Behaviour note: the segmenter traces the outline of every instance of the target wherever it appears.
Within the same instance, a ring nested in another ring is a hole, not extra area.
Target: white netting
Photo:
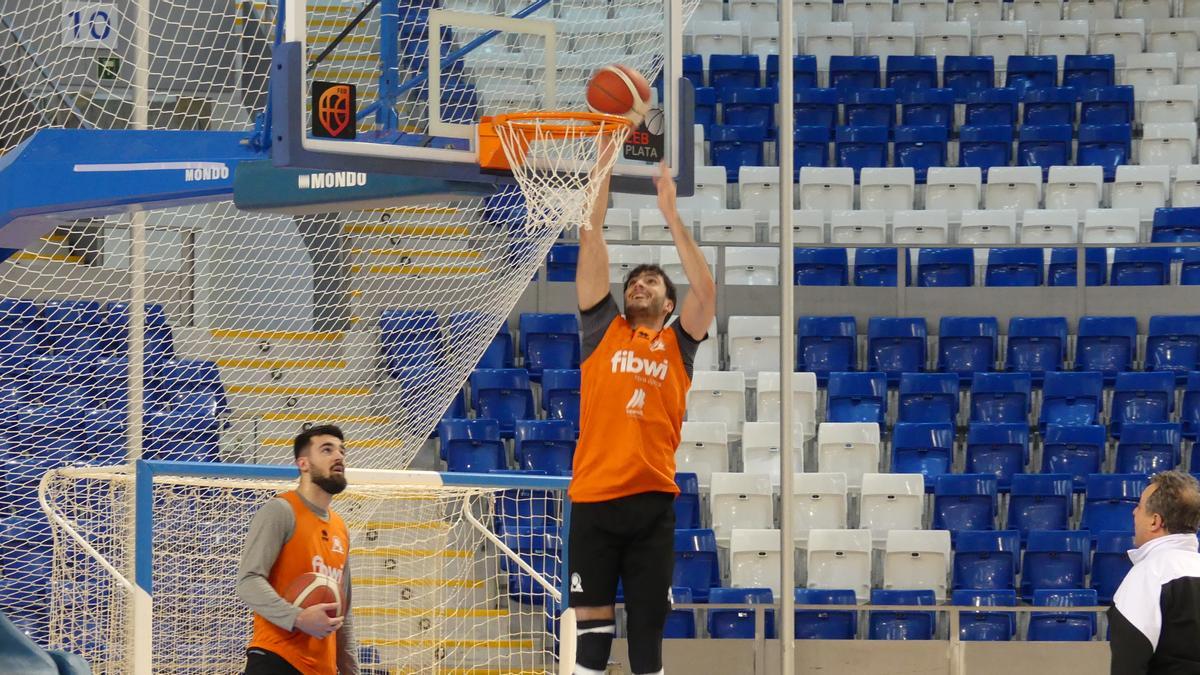
[[[532,233],[537,229],[563,222],[589,228],[589,218],[601,185],[612,170],[617,154],[631,128],[623,118],[597,115],[572,119],[545,113],[530,113],[523,115],[497,117],[495,121],[495,130],[526,202],[526,231]]]
[[[352,473],[350,486],[333,504],[350,529],[354,628],[367,672],[415,673],[420,672],[555,672],[557,602],[552,591],[522,569],[486,536],[483,529],[497,532],[501,540],[556,590],[560,581],[561,493],[541,490],[506,490],[477,487],[435,488],[397,484],[355,484]],[[237,563],[249,520],[267,499],[294,486],[294,482],[156,476],[154,490],[153,644],[155,673],[238,673],[243,665],[252,618],[235,593]],[[53,512],[67,524],[52,526],[54,554],[50,628],[55,643],[85,656],[96,673],[126,673],[130,631],[131,593],[69,534],[72,529],[117,570],[131,570],[131,476],[120,469],[57,470],[47,478],[45,493]]]

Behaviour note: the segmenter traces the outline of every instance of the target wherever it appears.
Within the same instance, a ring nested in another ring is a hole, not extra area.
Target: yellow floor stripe
[[[437,521],[368,521],[360,529],[389,530],[428,529],[437,529],[444,530],[453,527],[448,523]]]
[[[352,547],[351,553],[355,555],[373,556],[422,557],[472,558],[476,555],[474,551],[450,549],[423,549],[392,547],[364,548],[358,547]]]
[[[533,640],[457,640],[411,639],[381,639],[363,638],[359,640],[364,645],[394,647],[474,647],[504,649],[533,649]]]
[[[469,274],[484,274],[491,271],[491,267],[476,265],[392,265],[380,264],[367,266],[357,265],[350,266],[352,273],[357,274],[365,272],[369,274],[388,275],[446,275]]]
[[[406,618],[432,616],[438,616],[448,618],[501,618],[510,616],[509,610],[497,609],[472,609],[450,608],[425,609],[417,608],[367,607],[355,605],[352,612],[356,618],[364,616],[371,617]]]
[[[287,341],[332,342],[340,341],[344,336],[343,332],[295,331],[269,330],[245,330],[213,329],[209,331],[213,338],[224,339],[282,340]]]
[[[350,250],[353,254],[366,255],[408,257],[462,258],[477,259],[481,257],[481,253],[477,251],[465,250],[431,250],[409,249],[395,249],[375,248],[367,249],[355,248]]]
[[[237,368],[279,370],[308,369],[343,369],[348,367],[348,361],[336,359],[267,359],[245,358],[227,358],[215,360],[220,368]]]
[[[336,387],[302,386],[248,385],[231,385],[227,387],[230,393],[243,394],[312,396],[369,396],[374,392],[368,387]]]
[[[402,448],[404,445],[404,441],[396,439],[352,439],[346,443],[347,447],[352,449],[375,448]],[[278,437],[279,438],[266,438],[260,441],[260,444],[266,447],[291,447],[294,439]]]
[[[269,412],[261,414],[261,418],[267,421],[328,422],[359,422],[373,424],[390,424],[390,418],[386,416],[372,415],[326,414],[307,414]]]
[[[67,239],[66,235],[59,233],[51,233],[40,238],[44,241],[52,243],[59,243],[57,244],[65,243]]]
[[[81,256],[58,254],[49,254],[21,251],[12,256],[10,260],[25,262],[35,262],[39,261],[46,262],[59,262],[77,264],[84,262]]]
[[[345,226],[344,230],[349,234],[372,235],[387,235],[421,237],[434,236],[465,236],[470,233],[467,227],[459,225],[426,225],[379,223],[377,224],[353,224]]]
[[[353,580],[354,586],[441,586],[465,588],[483,588],[487,585],[484,580],[461,579],[411,578],[370,577],[360,578],[356,576]]]

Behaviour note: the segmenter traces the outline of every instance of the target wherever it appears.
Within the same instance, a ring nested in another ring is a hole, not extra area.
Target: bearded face
[[[653,272],[646,272],[632,279],[627,283],[624,294],[624,303],[627,320],[632,322],[639,321],[656,322],[665,319],[674,310],[674,304],[667,296],[666,286],[661,275]]]

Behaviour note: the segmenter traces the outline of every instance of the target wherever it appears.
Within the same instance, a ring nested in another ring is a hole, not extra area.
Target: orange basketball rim
[[[513,133],[508,133],[509,152],[523,159],[532,139],[548,139],[567,140],[580,138],[625,135],[632,129],[633,123],[623,116],[589,112],[563,111],[534,111],[483,117],[478,125],[478,155],[480,167],[486,169],[509,170],[513,168],[504,150],[502,139],[496,128],[503,127]],[[514,137],[519,145],[512,148]]]

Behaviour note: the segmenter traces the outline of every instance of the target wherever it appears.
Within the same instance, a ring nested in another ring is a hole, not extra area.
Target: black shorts
[[[570,607],[598,607],[614,605],[619,578],[622,584],[625,603],[629,612],[645,611],[652,616],[661,613],[664,621],[669,608],[669,596],[674,564],[674,494],[660,492],[648,492],[601,502],[572,504],[568,551]]]
[[[244,675],[302,675],[302,673],[282,657],[269,651],[256,647],[247,650],[247,662]]]

